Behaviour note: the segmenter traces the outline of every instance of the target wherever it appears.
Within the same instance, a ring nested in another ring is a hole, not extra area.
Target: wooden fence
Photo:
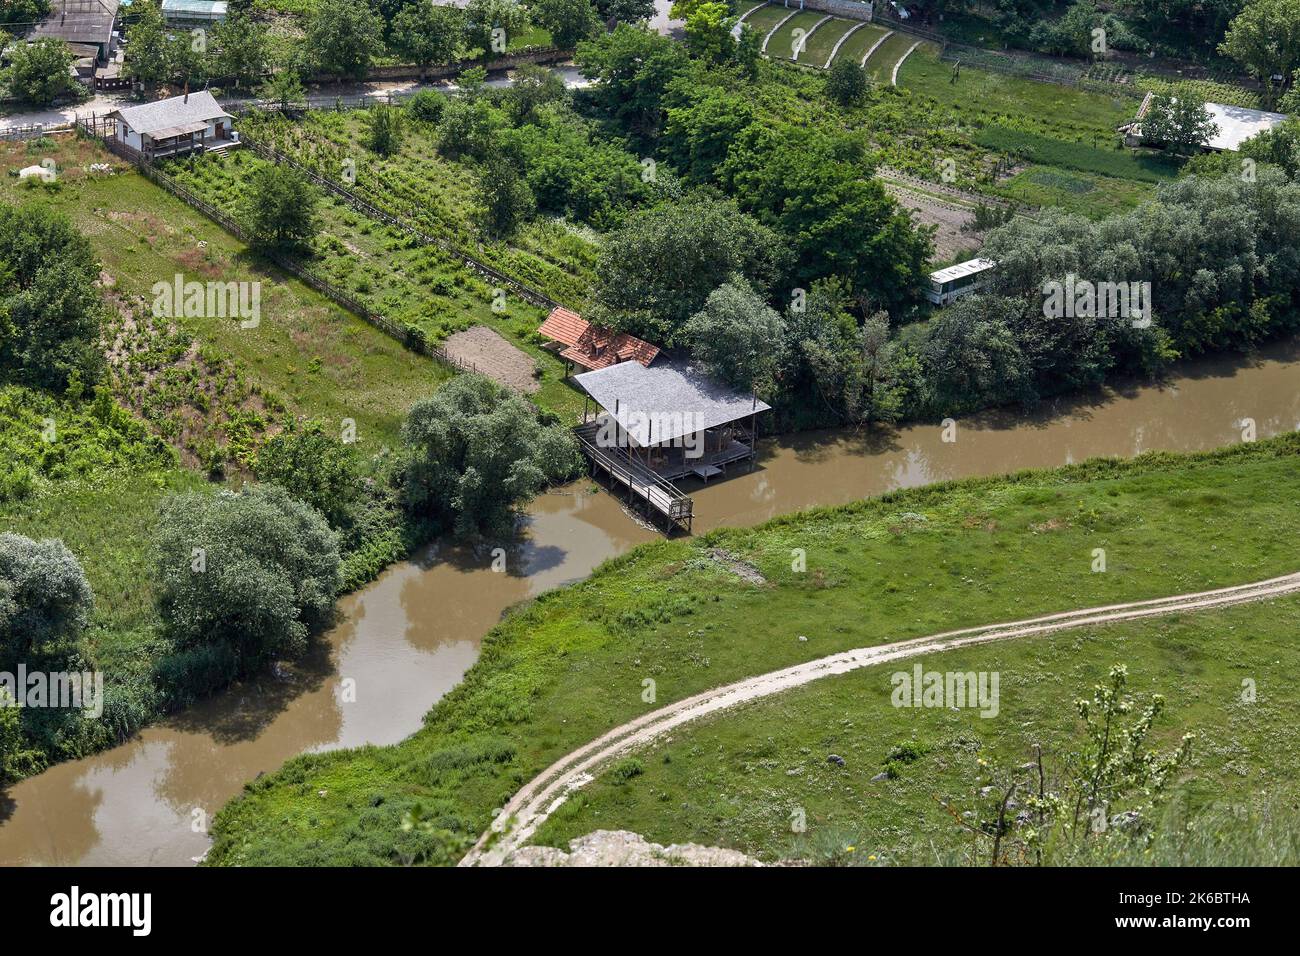
[[[318,174],[284,153],[253,141],[241,132],[241,142],[258,155],[271,162],[296,169],[313,183],[373,220],[392,227],[410,236],[423,244],[437,247],[486,279],[514,291],[521,299],[550,310],[562,304],[558,301],[504,273],[446,240],[426,233],[409,220],[386,211],[345,186]]]
[[[378,328],[410,349],[459,370],[478,371],[476,365],[457,359],[441,347],[428,342],[423,331],[416,326],[404,326],[373,310],[292,256],[275,250],[265,250],[260,253],[281,269],[299,279],[337,304]],[[100,140],[109,151],[133,164],[147,178],[215,222],[232,235],[246,242],[250,239],[245,229],[232,217],[193,193],[155,165],[139,151],[109,136],[99,135],[91,124],[78,121],[78,129],[85,134]]]

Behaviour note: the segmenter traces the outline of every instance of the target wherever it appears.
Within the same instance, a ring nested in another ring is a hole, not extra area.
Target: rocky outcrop
[[[635,866],[659,867],[676,866],[721,867],[762,866],[760,862],[736,850],[690,844],[674,844],[666,847],[646,841],[641,835],[632,832],[599,830],[570,841],[570,852],[546,846],[526,846],[513,851],[504,861],[505,866],[536,867],[618,867]]]

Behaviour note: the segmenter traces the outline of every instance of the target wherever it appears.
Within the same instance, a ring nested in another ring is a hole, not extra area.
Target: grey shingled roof
[[[748,394],[737,392],[710,379],[686,364],[662,362],[647,368],[634,360],[575,376],[574,380],[602,407],[617,419],[621,426],[638,445],[662,444],[702,430],[745,418],[754,413],[769,410],[770,406]]]
[[[58,38],[73,43],[108,44],[119,7],[119,0],[51,0],[49,15],[28,34],[30,40],[48,37]]]
[[[121,118],[133,132],[152,136],[157,132],[229,116],[208,91],[190,92],[187,102],[184,95],[116,111],[109,116]]]

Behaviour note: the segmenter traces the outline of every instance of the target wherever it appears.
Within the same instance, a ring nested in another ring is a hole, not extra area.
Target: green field
[[[1116,127],[1132,118],[1139,101],[1125,97],[1114,97],[1063,85],[1032,80],[1012,75],[962,68],[956,82],[952,82],[953,64],[940,61],[932,46],[922,45],[906,62],[900,72],[899,85],[909,90],[931,97],[962,124],[973,128],[994,124],[1073,142],[1095,134],[1104,142],[1114,142]]]
[[[790,515],[759,528],[720,531],[692,540],[656,542],[606,564],[587,582],[546,595],[512,614],[486,638],[482,656],[463,682],[434,708],[421,731],[394,747],[304,756],[251,785],[219,814],[210,862],[217,864],[364,864],[408,859],[454,863],[511,793],[551,762],[622,722],[710,687],[847,649],[1030,615],[1256,580],[1296,570],[1294,549],[1279,531],[1300,521],[1300,434],[1277,439],[1194,456],[1156,455],[897,492],[848,507]],[[999,648],[1008,670],[1042,682],[1055,680],[1031,642]],[[765,585],[746,585],[710,555],[719,546],[761,571]],[[1229,660],[1242,655],[1246,636],[1227,631],[1218,653]],[[401,820],[417,804],[433,830],[402,830]],[[1092,573],[1093,548],[1107,550],[1108,572]],[[1054,702],[1062,712],[1078,689],[1071,680]],[[1172,691],[1144,672],[1137,689]],[[790,556],[799,547],[807,554],[807,571],[795,571]],[[646,677],[656,680],[656,702],[641,700]],[[1116,646],[1095,658],[1105,663],[1123,651]]]
[[[815,67],[824,68],[835,45],[845,34],[858,25],[860,21],[832,18],[821,25],[807,40],[804,51],[799,55],[799,61]]]
[[[837,56],[855,63],[861,64],[864,56],[879,39],[887,33],[887,29],[874,24],[868,24],[848,38],[840,50]]]
[[[877,84],[890,85],[894,66],[899,60],[916,41],[916,38],[908,34],[896,32],[881,44],[866,62],[865,68]]]
[[[349,417],[357,422],[359,444],[371,452],[396,444],[399,427],[410,407],[450,375],[445,367],[420,356],[307,287],[250,255],[246,247],[206,217],[151,183],[93,143],[64,136],[45,144],[0,144],[0,164],[5,168],[24,166],[47,156],[55,160],[62,173],[57,188],[22,188],[14,177],[0,177],[0,198],[10,202],[43,202],[68,215],[93,245],[118,293],[152,303],[151,287],[157,282],[172,282],[175,275],[262,283],[262,321],[256,330],[246,330],[234,319],[185,318],[178,321],[205,345],[232,361],[241,372],[281,399],[292,413],[337,422]],[[90,163],[113,162],[117,170],[112,176],[92,176],[85,171]]]
[[[364,109],[338,112],[316,111],[290,123],[273,114],[250,115],[241,120],[241,129],[253,141],[285,153],[318,174],[339,182],[346,163],[355,171],[354,190],[389,213],[408,219],[427,232],[473,252],[476,257],[555,299],[580,309],[585,300],[598,248],[561,222],[541,218],[524,226],[510,244],[485,239],[474,221],[477,175],[469,165],[443,157],[437,150],[435,128],[413,120],[405,125],[400,151],[383,158],[368,149]]]
[[[788,60],[793,59],[793,51],[796,35],[795,31],[801,31],[804,36],[826,15],[809,9],[796,14],[783,25],[770,39],[766,51],[769,56],[782,58]]]
[[[746,25],[759,33],[760,38],[765,37],[772,28],[792,12],[791,10],[778,4],[770,4],[761,9],[754,12],[745,20]]]
[[[935,797],[967,809],[979,805],[977,790],[991,781],[990,767],[1014,768],[1033,758],[1039,744],[1049,765],[1082,743],[1080,720],[1064,702],[1089,693],[1115,663],[1125,664],[1138,706],[1161,692],[1169,704],[1149,743],[1169,751],[1187,731],[1197,733],[1192,760],[1172,798],[1192,816],[1213,804],[1252,805],[1265,792],[1278,803],[1289,803],[1300,790],[1300,729],[1290,717],[1300,700],[1295,688],[1300,677],[1300,598],[1293,597],[1216,612],[1073,631],[1018,642],[937,654],[831,677],[673,732],[673,739],[637,753],[638,776],[607,772],[570,799],[541,827],[534,842],[566,848],[569,840],[598,829],[632,830],[662,845],[691,842],[730,847],[767,860],[854,855],[857,862],[929,864],[961,861],[971,842]],[[986,719],[975,709],[897,708],[891,705],[891,675],[920,663],[926,671],[999,674],[999,713]],[[895,778],[877,780],[901,742],[922,756],[904,766],[894,762]],[[1257,700],[1242,701],[1244,679],[1257,681]],[[806,831],[792,833],[791,813],[806,814]],[[827,762],[828,753],[844,758],[843,767]],[[1218,863],[1219,853],[1190,863]]]

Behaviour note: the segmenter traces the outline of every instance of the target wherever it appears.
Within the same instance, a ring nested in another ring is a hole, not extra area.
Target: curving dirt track
[[[572,792],[589,783],[600,769],[631,751],[647,745],[666,732],[700,718],[825,677],[846,673],[861,668],[966,646],[1043,634],[1090,625],[1101,625],[1173,614],[1226,607],[1300,592],[1300,572],[1258,582],[1155,599],[1077,610],[1012,622],[945,632],[925,637],[842,652],[719,687],[653,711],[616,728],[557,761],[523,787],[509,800],[490,828],[460,862],[460,866],[499,865],[511,851],[523,845]]]

